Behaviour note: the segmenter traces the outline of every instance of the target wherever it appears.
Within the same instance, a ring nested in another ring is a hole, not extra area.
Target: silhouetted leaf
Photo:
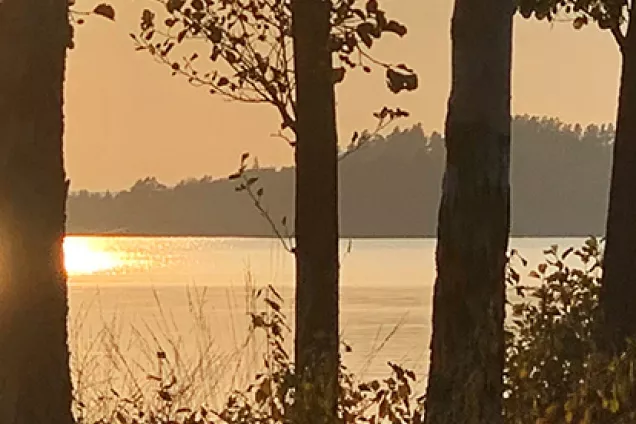
[[[151,11],[147,9],[144,9],[142,13],[141,20],[141,29],[144,31],[154,26],[154,20],[155,14]]]
[[[115,11],[113,7],[112,6],[108,4],[103,3],[98,5],[93,9],[93,13],[114,21],[115,19]]]
[[[397,22],[398,21],[391,20],[384,26],[383,30],[387,32],[391,32],[396,34],[400,36],[400,37],[404,36],[407,32],[407,28],[403,25]]]
[[[366,4],[366,7],[367,13],[372,14],[376,13],[378,10],[378,1],[376,0],[368,0]]]
[[[394,93],[398,93],[403,90],[411,91],[417,89],[418,83],[417,75],[412,73],[404,74],[396,71],[390,68],[388,68],[386,72],[387,81],[387,85],[390,90]]]
[[[580,29],[588,23],[588,21],[587,16],[580,16],[576,18],[575,18],[573,22],[573,24],[574,28],[578,30]]]
[[[371,34],[374,28],[373,24],[367,22],[363,22],[357,26],[356,31],[358,35],[363,42],[367,48],[371,48],[373,43],[371,36]]]
[[[342,82],[345,76],[346,71],[344,67],[341,67],[333,69],[333,83],[336,84]]]
[[[187,34],[188,31],[187,28],[179,32],[179,33],[177,36],[177,42],[180,43],[181,43]]]
[[[173,12],[181,10],[181,9],[185,3],[185,0],[168,0],[166,4],[166,8],[168,12],[169,13],[173,13]]]

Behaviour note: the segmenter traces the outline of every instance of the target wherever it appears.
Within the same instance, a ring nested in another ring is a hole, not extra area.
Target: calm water
[[[126,378],[139,377],[155,366],[156,350],[165,350],[174,361],[194,361],[203,351],[209,360],[207,372],[213,369],[217,379],[229,384],[244,383],[260,366],[262,356],[257,343],[246,343],[249,323],[247,312],[255,308],[248,295],[251,287],[274,286],[286,300],[285,307],[288,316],[292,318],[293,278],[293,258],[275,239],[68,237],[65,243],[66,261],[70,276],[71,334],[75,368],[85,373],[125,383]],[[426,371],[430,332],[431,298],[435,271],[434,262],[435,239],[398,240],[383,239],[343,241],[341,267],[341,326],[344,338],[354,349],[344,358],[352,370],[374,378],[386,375],[386,360],[398,361],[422,374]],[[540,260],[542,250],[552,244],[573,245],[580,243],[580,239],[536,239],[513,239],[510,246],[517,249],[533,264]]]

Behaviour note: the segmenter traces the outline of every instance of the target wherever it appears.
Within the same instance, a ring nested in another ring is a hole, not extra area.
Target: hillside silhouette
[[[611,161],[611,145],[614,135],[613,126],[593,125],[583,128],[579,125],[565,124],[554,118],[519,116],[512,120],[512,236],[580,236],[604,234]],[[341,231],[343,237],[419,237],[435,235],[445,152],[442,136],[437,132],[427,136],[420,124],[407,129],[396,129],[386,136],[375,138],[341,161]],[[236,191],[237,180],[206,178],[185,180],[170,188],[161,184],[155,177],[138,180],[130,189],[115,193],[92,193],[84,190],[71,194],[68,203],[68,230],[70,234],[105,234],[241,236],[272,236],[271,228],[259,213],[246,193]],[[258,176],[257,186],[265,189],[261,201],[275,222],[286,216],[289,223],[293,223],[293,168],[256,168],[248,170],[249,177]]]

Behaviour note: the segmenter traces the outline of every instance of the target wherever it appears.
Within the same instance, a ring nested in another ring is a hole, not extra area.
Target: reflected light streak
[[[107,251],[103,243],[96,239],[88,238],[66,237],[63,244],[65,259],[65,264],[66,270],[69,275],[81,275],[94,274],[113,270],[123,265],[124,261],[117,255],[112,252]]]

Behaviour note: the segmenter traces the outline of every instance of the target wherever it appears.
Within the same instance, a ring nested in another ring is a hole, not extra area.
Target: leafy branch
[[[296,84],[292,64],[291,11],[290,0],[223,0],[216,2],[209,0],[156,0],[164,9],[156,12],[147,9],[142,12],[139,34],[131,34],[137,49],[146,51],[160,63],[171,68],[172,74],[184,77],[193,85],[208,88],[211,94],[217,94],[228,99],[253,103],[268,103],[275,107],[281,119],[281,131],[294,128],[296,116],[294,92]],[[368,0],[363,8],[355,7],[355,0],[341,0],[333,3],[331,14],[332,30],[330,46],[339,63],[333,69],[333,82],[338,83],[344,80],[348,68],[360,68],[370,73],[372,64],[386,69],[387,87],[395,93],[417,89],[418,82],[416,73],[404,64],[392,65],[374,58],[370,53],[374,41],[389,33],[402,37],[407,31],[405,26],[397,21],[388,19],[376,0]],[[209,50],[208,63],[201,63],[201,50],[185,55],[177,53],[181,46],[187,45],[196,40]],[[160,23],[156,13],[162,14]]]
[[[575,29],[580,29],[594,21],[600,29],[610,31],[622,52],[625,44],[625,33],[622,28],[629,23],[629,19],[631,7],[628,0],[518,0],[518,10],[524,18],[529,18],[533,15],[540,20],[546,19],[550,22],[563,16],[570,17]]]

